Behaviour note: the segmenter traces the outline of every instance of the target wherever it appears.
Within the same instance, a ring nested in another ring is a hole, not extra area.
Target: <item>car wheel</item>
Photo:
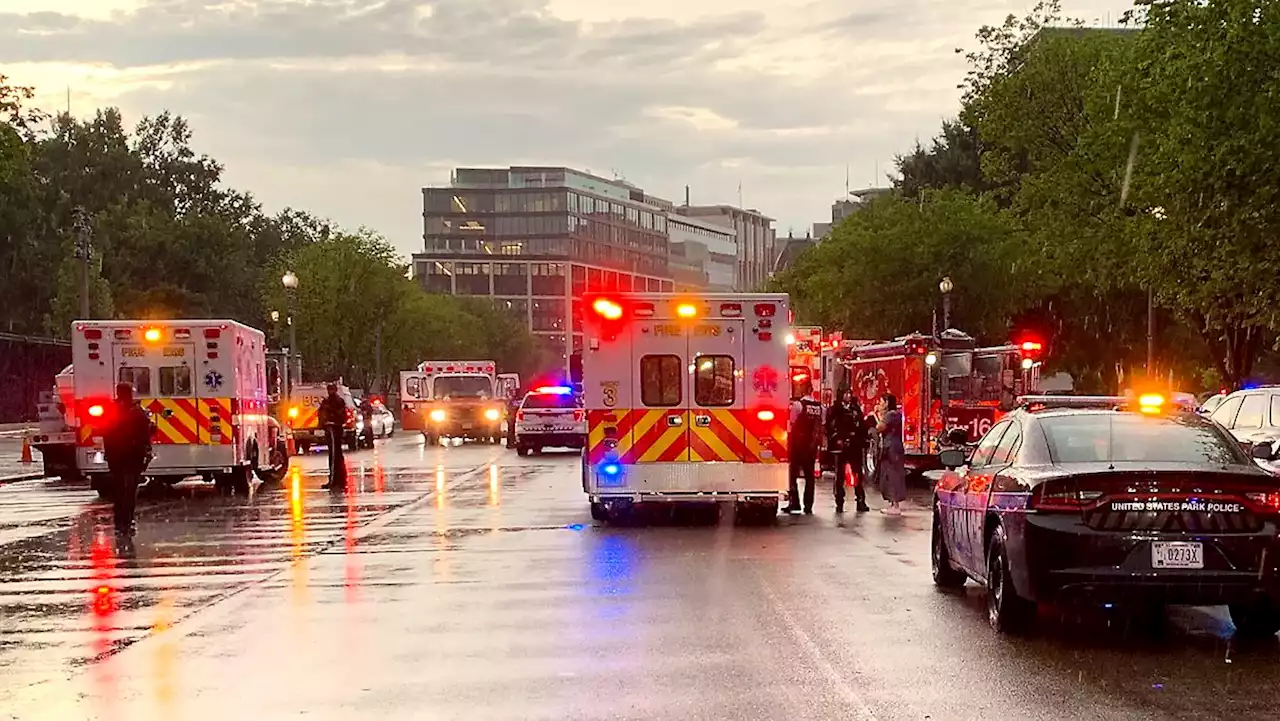
[[[597,502],[590,502],[591,518],[596,521],[603,522],[608,522],[608,515],[607,510],[603,503]]]
[[[1263,638],[1274,635],[1280,631],[1280,609],[1275,600],[1268,597],[1250,603],[1229,605],[1229,610],[1232,621],[1236,628],[1236,634],[1248,638]]]
[[[1012,582],[1006,547],[1006,537],[1003,527],[997,527],[991,540],[987,560],[987,606],[989,623],[998,633],[1015,635],[1027,632],[1033,624],[1036,616],[1037,608],[1035,603],[1019,596]]]
[[[530,455],[531,451],[530,447],[525,445],[517,445],[517,452],[520,457],[526,457]]]
[[[933,582],[937,587],[945,589],[957,589],[963,586],[967,580],[967,574],[954,568],[951,563],[947,549],[938,508],[933,509],[931,562]]]

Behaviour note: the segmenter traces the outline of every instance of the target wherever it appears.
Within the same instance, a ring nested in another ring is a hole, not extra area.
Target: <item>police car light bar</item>
[[[1080,396],[1058,395],[1026,395],[1017,398],[1017,406],[1025,408],[1031,406],[1047,408],[1086,408],[1109,409],[1126,404],[1127,398],[1119,396]]]
[[[572,388],[564,386],[545,386],[535,389],[535,393],[542,394],[568,395],[573,393]]]

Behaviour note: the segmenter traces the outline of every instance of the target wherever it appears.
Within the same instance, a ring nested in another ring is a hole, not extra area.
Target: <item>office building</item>
[[[776,259],[776,233],[772,225],[774,220],[753,209],[744,209],[726,205],[695,206],[686,204],[677,208],[676,212],[686,217],[714,224],[734,231],[736,246],[735,290],[746,292],[760,289],[769,278]]]
[[[458,168],[449,186],[423,188],[424,251],[413,256],[414,276],[428,292],[491,297],[523,319],[554,355],[566,363],[571,352],[582,347],[583,315],[580,298],[588,290],[670,292],[674,287],[669,268],[667,213],[635,186],[562,167],[512,167],[499,169]]]
[[[678,290],[693,290],[734,291],[737,269],[738,247],[735,231],[731,228],[704,220],[683,215],[674,211],[669,213],[667,225],[671,252],[670,265],[672,276]]]

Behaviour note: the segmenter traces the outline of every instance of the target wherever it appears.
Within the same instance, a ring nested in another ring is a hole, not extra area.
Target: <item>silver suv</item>
[[[1263,442],[1272,446],[1272,464],[1277,460],[1276,452],[1280,447],[1280,386],[1266,386],[1233,392],[1226,396],[1209,415],[1211,419],[1228,429],[1235,438],[1249,449]]]

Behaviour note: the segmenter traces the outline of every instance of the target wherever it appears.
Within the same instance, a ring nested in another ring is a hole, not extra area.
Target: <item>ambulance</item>
[[[734,502],[745,518],[774,519],[788,486],[787,427],[789,416],[788,335],[791,331],[789,302],[787,294],[704,293],[695,295],[638,293],[634,294],[586,294],[582,374],[588,438],[583,460],[583,484],[595,520],[617,518],[636,504],[648,502]]]
[[[789,371],[792,383],[797,384],[807,382],[811,384],[812,391],[811,396],[814,400],[820,400],[824,406],[829,406],[831,389],[823,386],[822,379],[822,357],[823,329],[819,326],[795,326],[787,337]]]
[[[152,418],[154,456],[146,475],[169,485],[195,475],[214,482],[223,490],[247,493],[253,471],[269,464],[271,451],[276,441],[269,416],[265,367],[265,338],[263,332],[230,320],[176,320],[160,321],[122,320],[114,321],[75,321],[72,326],[74,410],[77,438],[77,465],[101,496],[109,495],[102,436],[114,416],[113,401],[117,382],[132,384],[135,399]]]
[[[495,383],[497,379],[496,364],[493,360],[445,360],[441,361],[424,361],[414,370],[400,372],[401,428],[408,431],[419,431],[425,435],[430,431],[429,408],[433,399],[432,382],[436,376],[444,374],[481,374],[489,376]]]

